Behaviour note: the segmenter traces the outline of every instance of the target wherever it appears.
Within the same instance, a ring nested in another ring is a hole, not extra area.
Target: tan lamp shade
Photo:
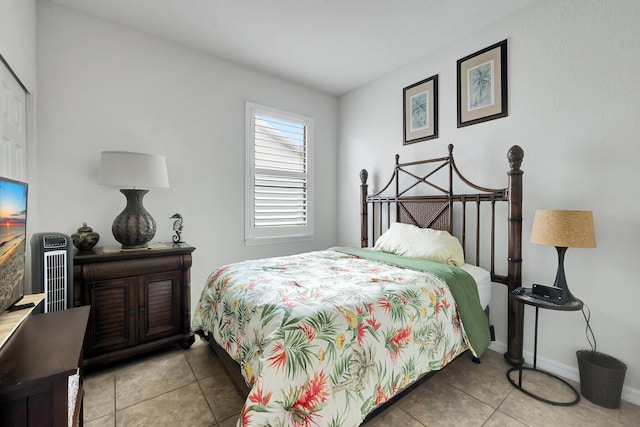
[[[595,248],[596,244],[593,216],[592,211],[570,210],[536,210],[531,235],[531,242],[535,243],[560,247]]]

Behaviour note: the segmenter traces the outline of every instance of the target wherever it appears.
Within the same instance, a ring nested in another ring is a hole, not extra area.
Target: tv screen
[[[25,262],[26,252],[26,228],[27,206],[27,184],[5,178],[0,177],[0,314],[22,297],[24,293]]]

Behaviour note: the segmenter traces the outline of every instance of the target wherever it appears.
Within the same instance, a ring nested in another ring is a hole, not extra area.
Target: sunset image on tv
[[[26,231],[27,185],[22,183],[0,178],[0,313],[23,296],[25,265]]]

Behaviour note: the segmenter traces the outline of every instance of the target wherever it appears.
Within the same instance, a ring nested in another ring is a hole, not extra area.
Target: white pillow
[[[373,249],[379,251],[387,252],[403,256],[421,258],[450,265],[461,266],[465,263],[463,249],[458,239],[446,231],[437,230],[426,228],[420,228],[411,224],[397,223],[392,223],[389,229],[379,237]]]

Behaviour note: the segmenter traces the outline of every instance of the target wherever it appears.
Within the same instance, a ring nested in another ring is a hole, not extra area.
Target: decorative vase
[[[125,195],[127,202],[125,209],[116,217],[112,225],[112,232],[115,239],[122,244],[122,249],[138,249],[148,247],[148,242],[152,240],[156,232],[156,223],[154,219],[144,207],[142,201],[144,196],[150,190],[136,189],[121,189],[120,192]]]
[[[80,250],[89,250],[93,248],[98,242],[100,237],[98,233],[93,231],[91,227],[87,226],[87,222],[84,222],[82,227],[78,228],[77,232],[72,234],[71,236],[74,246]]]

